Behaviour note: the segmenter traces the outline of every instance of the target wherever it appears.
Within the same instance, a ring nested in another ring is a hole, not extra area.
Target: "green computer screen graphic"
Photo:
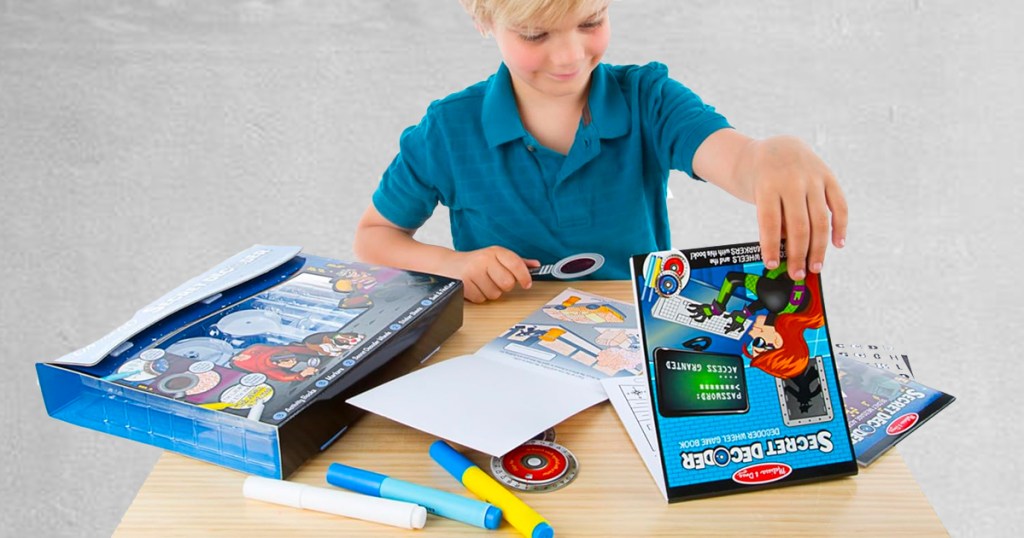
[[[741,356],[715,353],[686,351],[659,347],[655,352],[658,409],[661,416],[672,417],[696,415],[745,413],[749,408],[743,360]]]

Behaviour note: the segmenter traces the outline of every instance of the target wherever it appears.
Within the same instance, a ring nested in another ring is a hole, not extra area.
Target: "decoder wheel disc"
[[[669,297],[674,295],[679,292],[681,282],[679,277],[676,273],[666,270],[659,274],[656,280],[656,290],[658,294],[664,297]]]
[[[540,433],[532,438],[532,440],[539,440],[543,441],[554,442],[556,438],[556,434],[555,429],[551,427]]]
[[[532,440],[523,444],[501,457],[494,457],[491,461],[491,473],[501,482],[521,491],[530,492],[546,492],[561,489],[575,479],[579,469],[578,460],[568,449],[556,443],[542,440]]]
[[[281,324],[280,317],[272,312],[261,310],[242,310],[225,316],[217,322],[216,326],[222,333],[237,337],[255,336],[265,334],[275,334],[281,331]]]
[[[219,365],[223,365],[235,354],[235,350],[228,342],[210,337],[196,337],[181,340],[167,347],[166,352],[196,361],[208,361]]]
[[[681,256],[677,255],[671,255],[666,257],[662,264],[662,269],[665,271],[670,271],[678,275],[683,275],[686,267],[685,262]]]
[[[159,361],[147,361],[140,358],[135,358],[124,363],[117,369],[116,373],[126,375],[122,379],[129,382],[139,383],[153,379],[161,374],[162,372],[150,370],[150,365]],[[166,371],[166,360],[160,359],[164,363]]]
[[[199,384],[200,380],[198,376],[190,372],[183,372],[170,375],[162,379],[157,385],[157,389],[166,394],[170,394],[179,397],[183,396],[191,389]]]
[[[146,361],[143,369],[146,374],[150,374],[154,377],[164,373],[167,371],[170,365],[166,358],[162,357],[152,361]]]

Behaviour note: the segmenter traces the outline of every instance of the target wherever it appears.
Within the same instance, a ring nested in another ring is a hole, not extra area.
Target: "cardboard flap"
[[[293,258],[302,250],[299,246],[276,246],[254,245],[228,259],[200,275],[191,279],[135,313],[130,320],[93,343],[61,357],[53,362],[57,364],[84,366],[94,365],[142,331],[170,315],[188,306],[207,299],[235,286],[273,270]]]

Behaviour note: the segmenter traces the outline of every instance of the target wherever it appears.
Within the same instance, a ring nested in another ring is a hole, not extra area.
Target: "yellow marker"
[[[431,445],[429,451],[431,457],[470,491],[482,500],[500,508],[504,519],[523,535],[530,538],[554,538],[554,531],[549,522],[498,483],[467,458],[439,439]]]
[[[199,404],[199,406],[207,409],[216,410],[222,410],[232,406],[232,403],[218,402],[213,403]]]

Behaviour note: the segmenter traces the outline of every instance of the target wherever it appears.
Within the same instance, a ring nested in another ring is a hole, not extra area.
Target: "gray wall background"
[[[429,102],[488,76],[500,61],[494,44],[478,35],[456,2],[285,0],[278,1],[120,0],[0,0],[0,240],[0,355],[3,366],[0,424],[0,534],[100,536],[111,533],[159,454],[159,450],[72,426],[46,417],[32,367],[91,342],[179,283],[253,243],[302,245],[311,253],[350,259],[354,225],[397,147],[399,132],[419,119]],[[1024,177],[1022,40],[1012,34],[1024,17],[1024,4],[1011,0],[835,0],[619,1],[612,7],[613,41],[606,60],[618,64],[658,60],[750,135],[795,134],[809,142],[841,177],[852,211],[847,249],[830,251],[824,276],[834,341],[892,344],[909,353],[919,380],[957,395],[958,401],[899,447],[948,531],[957,536],[1021,535],[1020,428],[1015,387],[1022,374],[1019,344],[1022,295],[1018,280]],[[674,241],[680,248],[757,239],[754,209],[709,186],[678,177],[673,184]],[[450,245],[446,214],[441,210],[420,234],[423,239]]]

